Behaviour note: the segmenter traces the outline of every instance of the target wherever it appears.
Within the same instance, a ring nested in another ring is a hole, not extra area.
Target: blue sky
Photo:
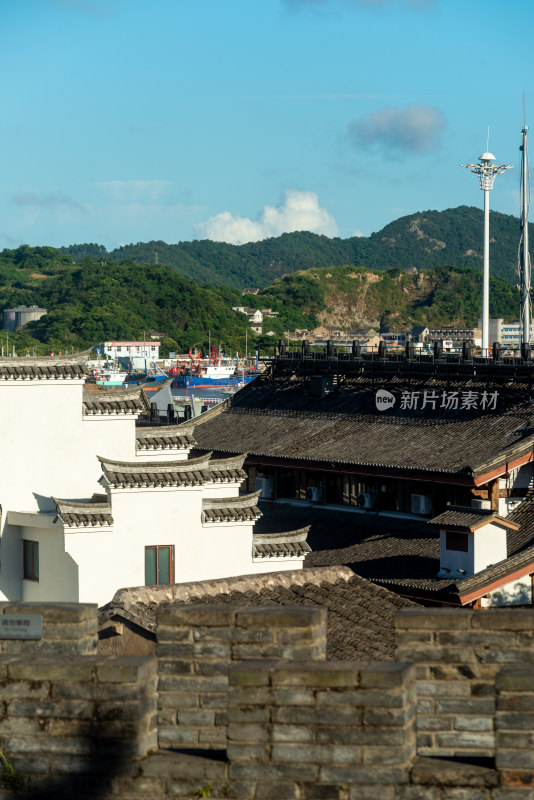
[[[98,242],[111,249],[123,243],[161,239],[170,243],[201,237],[240,243],[300,228],[343,237],[374,232],[400,216],[418,211],[483,204],[476,178],[457,164],[474,160],[485,150],[488,124],[491,150],[499,162],[516,166],[496,179],[490,207],[506,213],[519,213],[519,148],[525,91],[527,112],[534,127],[534,86],[531,50],[534,4],[526,0],[289,0],[0,0],[0,145],[0,247]]]

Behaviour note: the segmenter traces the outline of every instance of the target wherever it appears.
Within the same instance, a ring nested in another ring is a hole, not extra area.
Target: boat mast
[[[528,160],[527,135],[528,127],[524,120],[522,130],[522,143],[520,148],[522,156],[521,185],[521,227],[520,250],[521,302],[521,340],[524,345],[529,345],[531,338],[531,311],[530,302],[531,280],[531,266],[529,253],[528,234],[529,196],[530,192]]]

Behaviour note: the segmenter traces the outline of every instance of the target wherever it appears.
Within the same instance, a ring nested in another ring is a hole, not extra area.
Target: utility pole
[[[528,158],[527,137],[528,127],[524,120],[522,130],[522,142],[520,149],[522,156],[521,185],[521,236],[520,241],[521,311],[520,315],[521,325],[521,341],[523,345],[530,345],[531,337],[531,308],[530,303],[531,281],[531,265],[529,252],[528,229],[528,223],[530,195],[530,188]]]
[[[493,187],[495,176],[513,167],[509,165],[494,165],[495,156],[486,151],[479,158],[479,164],[465,164],[459,165],[466,168],[478,176],[481,189],[484,193],[484,245],[483,278],[482,317],[482,357],[488,357],[489,343],[489,192]]]

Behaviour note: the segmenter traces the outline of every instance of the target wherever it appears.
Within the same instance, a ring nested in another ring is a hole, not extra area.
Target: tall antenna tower
[[[521,298],[521,311],[520,315],[521,327],[521,341],[523,345],[529,345],[531,340],[531,302],[530,298],[531,286],[531,267],[528,238],[528,222],[530,198],[530,184],[528,158],[527,135],[528,127],[524,120],[522,130],[522,142],[520,149],[522,155],[521,164],[521,231],[519,251]]]
[[[479,156],[479,160],[476,165],[472,163],[460,166],[467,168],[479,177],[480,189],[484,191],[484,245],[483,278],[482,319],[482,356],[487,358],[489,349],[489,192],[493,187],[495,176],[513,167],[509,165],[496,165],[492,163],[495,159],[494,155],[489,152],[485,152]]]

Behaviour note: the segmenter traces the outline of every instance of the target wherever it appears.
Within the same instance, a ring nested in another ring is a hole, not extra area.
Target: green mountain
[[[331,238],[307,232],[284,234],[279,237],[239,246],[205,240],[182,242],[172,245],[159,241],[126,245],[109,253],[100,244],[74,245],[61,249],[62,254],[71,254],[75,260],[87,256],[120,262],[129,260],[145,264],[164,264],[202,285],[227,285],[239,289],[250,287],[264,288],[282,275],[312,268],[350,265],[381,269],[414,267],[421,269],[450,265],[482,268],[483,212],[478,208],[462,206],[444,211],[423,211],[400,218],[369,237]],[[490,216],[490,261],[492,274],[505,279],[512,284],[517,284],[517,256],[520,228],[519,218],[491,211]],[[531,241],[534,241],[534,225],[530,224]]]
[[[52,248],[24,246],[0,253],[0,308],[35,304],[48,309],[48,314],[9,338],[19,353],[82,349],[105,339],[140,339],[153,333],[164,340],[164,348],[184,351],[197,347],[207,350],[209,338],[228,352],[245,350],[246,340],[252,350],[254,338],[245,316],[231,307],[245,304],[278,312],[278,317],[265,319],[265,334],[263,342],[272,344],[284,331],[299,328],[312,328],[321,323],[347,329],[369,325],[397,331],[413,324],[476,324],[479,315],[481,292],[481,273],[469,267],[444,267],[408,272],[399,269],[373,270],[352,266],[313,268],[279,278],[257,295],[245,296],[229,287],[202,287],[165,265],[140,265],[132,261],[117,263],[105,259],[100,251],[97,261],[87,256],[76,262],[68,255]],[[519,306],[518,289],[497,276],[491,278],[491,312],[493,316],[516,317]],[[0,333],[0,345],[7,346],[7,333]]]

